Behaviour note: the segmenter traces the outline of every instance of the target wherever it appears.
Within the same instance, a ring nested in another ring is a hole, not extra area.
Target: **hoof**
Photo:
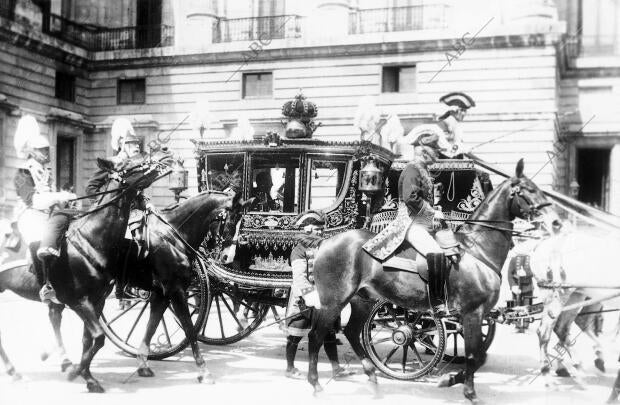
[[[22,380],[23,377],[22,376],[20,373],[15,372],[11,377],[12,377],[12,381],[15,382]]]
[[[148,367],[142,367],[137,370],[137,372],[138,376],[143,377],[152,377],[155,375],[153,371]]]
[[[61,372],[63,372],[63,373],[68,369],[73,366],[72,362],[70,360],[66,359],[61,363]]]
[[[69,369],[67,376],[68,381],[72,381],[74,380],[80,375],[81,371],[74,365],[72,365]]]
[[[452,374],[446,374],[442,375],[438,381],[437,386],[437,387],[441,388],[450,387],[456,384],[455,377],[455,375],[451,373]]]
[[[320,395],[323,391],[323,390],[322,386],[318,383],[317,382],[314,386],[314,390],[313,395],[316,396]]]
[[[198,382],[204,384],[211,385],[215,384],[215,380],[212,374],[208,373],[206,374],[202,374],[197,377]]]
[[[606,401],[607,404],[614,404],[618,403],[618,393],[614,388]]]
[[[49,358],[50,354],[47,352],[42,352],[44,353],[41,353],[40,357],[41,361],[45,361]]]
[[[605,363],[603,359],[598,358],[594,360],[594,364],[596,368],[600,371],[604,373],[606,372],[605,365]]]
[[[562,377],[569,377],[571,376],[567,369],[565,368],[560,368],[555,371],[555,372],[557,376]]]
[[[105,391],[103,387],[97,382],[88,382],[87,385],[88,392],[93,393],[104,393]]]

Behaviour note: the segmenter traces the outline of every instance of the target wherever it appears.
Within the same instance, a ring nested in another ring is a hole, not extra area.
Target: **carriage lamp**
[[[188,171],[183,165],[183,161],[181,158],[177,158],[174,162],[172,166],[172,170],[169,176],[169,189],[174,193],[175,197],[175,201],[178,203],[181,197],[181,193],[188,188]]]
[[[372,196],[382,191],[383,185],[383,174],[372,158],[367,158],[367,163],[360,171],[358,187],[358,190],[363,193],[362,199],[362,203],[366,205],[366,218],[363,227],[368,229],[372,218],[371,213],[371,208]]]
[[[373,194],[382,191],[383,183],[383,174],[381,170],[377,166],[374,159],[370,158],[364,167],[360,171],[359,179],[359,183],[358,187],[359,191],[369,194]]]

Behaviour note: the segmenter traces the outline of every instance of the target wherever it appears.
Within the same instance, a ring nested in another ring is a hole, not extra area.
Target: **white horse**
[[[570,335],[571,326],[584,306],[620,296],[620,270],[613,265],[617,263],[620,240],[609,236],[603,237],[590,235],[585,232],[569,229],[536,243],[530,253],[532,270],[535,278],[539,284],[546,283],[554,288],[549,289],[544,301],[544,308],[538,332],[541,361],[541,372],[549,384],[549,375],[551,363],[548,352],[548,345],[552,332],[556,333],[561,348],[571,359],[575,359],[573,352],[574,339]],[[602,346],[587,324],[584,330],[595,342],[597,357],[594,364],[600,369],[604,369]],[[580,364],[576,362],[572,364],[563,363],[579,385],[583,384],[579,374]],[[620,388],[620,374],[616,385]],[[583,302],[589,299],[588,303]]]

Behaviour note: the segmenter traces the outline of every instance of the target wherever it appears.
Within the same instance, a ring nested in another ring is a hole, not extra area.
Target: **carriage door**
[[[344,197],[345,191],[343,186],[345,183],[349,161],[344,157],[340,159],[332,156],[327,157],[317,156],[310,156],[310,162],[308,174],[307,208],[313,210],[320,210],[325,212],[329,212],[336,208]]]
[[[250,184],[251,184],[250,196],[256,198],[249,211],[291,213],[299,213],[300,189],[300,178],[301,168],[299,155],[279,154],[256,154],[252,156]]]
[[[200,182],[199,187],[199,191],[211,190],[220,191],[224,191],[228,189],[238,192],[243,192],[244,163],[245,155],[242,153],[222,153],[220,154],[207,154],[204,158],[199,161],[198,171]]]

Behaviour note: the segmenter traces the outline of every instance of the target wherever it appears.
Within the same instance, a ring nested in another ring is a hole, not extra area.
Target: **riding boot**
[[[449,311],[445,303],[446,297],[445,290],[445,286],[449,273],[449,267],[444,253],[430,253],[426,256],[429,273],[429,292],[431,304],[434,306],[434,310],[438,315],[443,316],[449,315]]]
[[[40,298],[43,303],[47,304],[51,302],[58,304],[61,304],[56,297],[56,293],[50,282],[49,277],[50,272],[59,256],[59,252],[55,249],[48,247],[38,249],[37,253],[37,257],[41,260],[43,277],[43,285],[39,293]]]

